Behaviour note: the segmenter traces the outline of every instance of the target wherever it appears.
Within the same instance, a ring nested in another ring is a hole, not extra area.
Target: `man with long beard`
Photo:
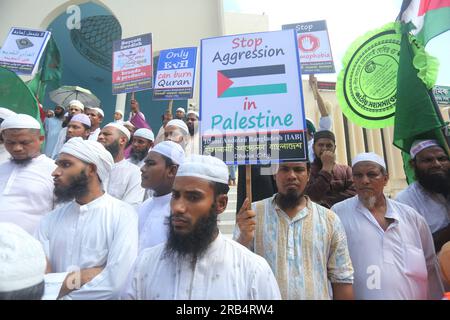
[[[214,157],[196,155],[186,159],[180,166],[172,188],[171,213],[169,221],[169,235],[166,243],[144,250],[137,260],[125,298],[138,299],[230,299],[237,300],[260,299],[279,299],[280,295],[276,281],[266,261],[235,242],[223,236],[218,229],[217,218],[226,208],[228,200],[228,169],[224,162]]]
[[[189,155],[196,154],[200,154],[200,140],[198,128],[199,124],[198,120],[199,116],[198,112],[194,111],[195,110],[190,110],[187,114],[186,124],[188,128],[189,132],[189,140],[186,147],[186,154]]]
[[[445,243],[450,240],[450,161],[448,156],[436,140],[417,140],[412,145],[410,153],[411,157],[410,165],[414,168],[415,174],[417,181],[413,183],[397,195],[397,201],[404,203],[412,207],[425,218],[432,233],[436,251],[438,252]]]
[[[125,159],[124,152],[126,145],[130,138],[130,132],[123,125],[116,123],[108,123],[101,131],[99,135],[98,140],[111,154],[114,160],[114,164],[108,181],[106,183],[108,195],[109,194],[132,205],[136,208],[141,204],[144,199],[145,190],[141,186],[141,179],[140,168]]]
[[[0,222],[10,222],[18,225],[31,234],[35,231],[41,218],[48,212],[52,210],[54,205],[53,196],[53,186],[51,174],[55,167],[54,161],[39,152],[45,137],[40,134],[41,124],[31,116],[23,114],[16,114],[7,117],[1,124],[1,133],[5,148],[12,157],[0,166]]]
[[[35,236],[43,244],[51,273],[60,273],[62,284],[59,294],[59,298],[70,300],[75,299],[112,299],[117,298],[137,254],[137,218],[134,209],[129,205],[105,193],[102,183],[106,180],[114,163],[111,154],[98,142],[86,140],[77,137],[69,140],[63,147],[56,162],[57,166],[53,173],[55,187],[54,191],[57,201],[64,204],[50,213],[43,219]]]
[[[64,119],[64,115],[65,109],[61,106],[56,106],[54,110],[54,117],[49,118],[45,119],[44,125],[45,131],[45,154],[49,157],[51,157],[55,146],[57,142],[59,134],[62,129],[62,123]]]
[[[335,211],[343,223],[348,239],[350,255],[355,271],[354,291],[356,299],[397,299],[401,300],[440,299],[443,293],[432,236],[424,218],[411,207],[386,197],[383,193],[384,188],[389,180],[384,159],[374,153],[363,153],[356,156],[352,162],[352,170],[357,196],[348,199],[333,206],[331,210]]]
[[[154,145],[154,140],[155,140],[153,132],[149,129],[145,128],[140,128],[134,132],[132,139],[131,150],[130,155],[127,160],[134,164],[140,168],[144,165],[144,161],[148,154],[150,150]]]
[[[332,211],[313,202],[303,193],[308,182],[310,171],[309,162],[289,162],[279,164],[275,176],[278,192],[271,197],[252,204],[251,210],[248,209],[249,199],[245,200],[237,216],[237,227],[234,238],[240,243],[266,259],[271,267],[277,279],[283,299],[294,300],[304,299],[323,300],[329,300],[331,296],[329,282],[331,282],[332,293],[333,299],[352,299],[353,270],[347,246],[345,231],[338,217]]]

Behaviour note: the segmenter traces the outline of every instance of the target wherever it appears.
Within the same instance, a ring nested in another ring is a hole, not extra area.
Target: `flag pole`
[[[251,166],[250,164],[246,164],[245,166],[246,170],[246,195],[249,200],[249,206],[248,210],[251,210],[252,198],[252,192],[251,173]]]

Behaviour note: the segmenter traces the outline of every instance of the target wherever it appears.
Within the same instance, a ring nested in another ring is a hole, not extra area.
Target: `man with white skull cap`
[[[181,145],[184,151],[185,149],[186,152],[186,147],[189,141],[189,130],[185,122],[181,120],[177,119],[173,119],[168,122],[164,129],[164,140],[167,141],[167,140],[172,141]]]
[[[144,128],[137,129],[133,135],[130,154],[127,160],[141,168],[148,153],[151,149],[153,147],[155,138],[153,132],[149,129]]]
[[[410,152],[411,158],[409,165],[414,169],[416,181],[411,184],[404,190],[398,194],[396,200],[412,207],[425,218],[432,232],[436,251],[439,252],[442,246],[450,240],[450,160],[448,155],[438,141],[434,140],[417,140],[413,142]]]
[[[111,195],[130,204],[136,208],[141,204],[144,199],[145,190],[141,187],[140,168],[127,160],[124,153],[127,144],[131,136],[130,132],[124,125],[114,122],[103,127],[99,135],[98,140],[111,154],[113,156],[114,162],[113,168],[108,182],[107,183],[107,192]]]
[[[105,192],[102,184],[108,177],[114,164],[112,156],[100,143],[75,137],[69,140],[63,147],[56,162],[57,166],[53,173],[55,188],[55,196],[63,205],[53,211],[43,219],[35,236],[43,245],[52,273],[61,273],[62,283],[59,298],[71,300],[76,299],[90,300],[97,299],[116,299],[126,280],[126,276],[130,270],[137,253],[137,219],[135,211],[130,205],[111,196]]]
[[[1,133],[5,146],[12,158],[0,165],[0,222],[13,222],[32,234],[38,225],[41,218],[47,213],[52,210],[54,205],[53,196],[53,185],[51,174],[56,166],[52,160],[40,152],[41,146],[44,138],[40,133],[41,125],[37,120],[27,114],[16,114],[6,118],[1,125]]]
[[[186,158],[179,168],[172,189],[171,212],[169,222],[169,233],[167,242],[144,250],[137,259],[125,298],[136,299],[228,299],[238,300],[259,299],[280,299],[280,294],[275,278],[266,261],[220,233],[217,224],[217,216],[225,211],[228,199],[228,169],[224,162],[214,157],[197,155]]]
[[[1,134],[1,128],[0,130],[0,164],[7,161],[9,159],[10,155],[6,150],[4,146],[3,140]],[[6,108],[4,108],[0,107],[0,125],[8,116],[16,114],[12,111]]]
[[[46,268],[46,260],[43,248],[39,241],[34,238],[24,230],[15,224],[7,223],[0,223],[0,300],[40,300],[44,293],[44,276]]]
[[[171,141],[162,141],[149,152],[141,169],[141,186],[144,188],[153,192],[153,196],[142,203],[138,210],[139,222],[139,252],[146,248],[154,246],[167,240],[168,227],[166,221],[170,214],[170,205],[172,186],[179,166],[185,158],[185,154],[181,146]]]
[[[384,159],[375,153],[363,153],[356,156],[352,162],[352,173],[357,195],[351,198],[336,204],[331,208],[340,218],[344,226],[348,240],[350,254],[355,272],[354,291],[356,299],[399,299],[404,300],[433,299],[441,299],[443,292],[432,236],[425,219],[412,208],[401,203],[388,198],[383,194],[383,190],[389,180]]]

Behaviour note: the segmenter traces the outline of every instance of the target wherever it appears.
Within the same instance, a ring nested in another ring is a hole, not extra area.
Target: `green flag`
[[[446,148],[448,154],[448,147],[443,134],[442,129],[445,125],[441,117],[437,112],[432,100],[429,89],[431,89],[433,81],[422,81],[428,76],[423,76],[427,70],[418,70],[415,66],[419,60],[423,60],[426,55],[423,47],[418,43],[414,37],[408,34],[408,27],[404,26],[402,34],[397,81],[397,93],[396,97],[397,101],[396,107],[394,129],[394,145],[401,149],[405,154],[403,154],[405,173],[409,182],[414,180],[413,172],[408,163],[409,158],[409,153],[412,143],[417,139],[436,139]],[[428,82],[428,89],[425,82]]]
[[[46,46],[46,48],[40,63],[40,71],[35,75],[33,79],[28,82],[27,81],[27,85],[33,93],[38,100],[42,102],[46,91],[47,85],[49,85],[53,88],[56,88],[60,86],[60,81],[62,74],[62,63],[60,53],[53,36],[51,36]]]

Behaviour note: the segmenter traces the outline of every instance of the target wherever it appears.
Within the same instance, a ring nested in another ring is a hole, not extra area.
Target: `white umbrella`
[[[50,99],[57,104],[65,108],[71,100],[78,100],[86,106],[99,107],[100,105],[100,101],[90,90],[77,86],[63,86],[49,93]]]

